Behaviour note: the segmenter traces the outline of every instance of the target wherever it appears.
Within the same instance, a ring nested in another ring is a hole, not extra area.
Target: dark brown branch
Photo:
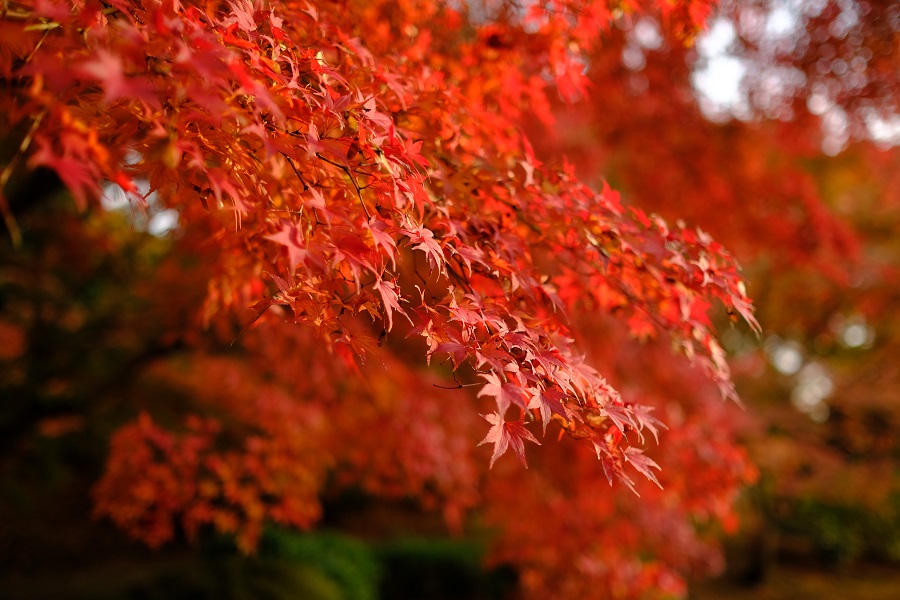
[[[320,159],[340,169],[345,172],[354,186],[361,205],[368,219],[371,219],[371,215],[361,195],[361,189],[354,176],[352,171],[349,167],[333,161],[325,157],[318,153],[315,154]]]

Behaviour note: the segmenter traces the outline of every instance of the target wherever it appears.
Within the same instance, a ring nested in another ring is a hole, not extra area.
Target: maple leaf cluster
[[[524,42],[549,44],[548,66],[556,66],[553,42],[564,33],[578,38],[579,30],[561,32],[557,14],[534,34],[526,34],[526,22],[507,32],[524,40],[499,43],[448,6],[397,5],[401,13],[374,35],[359,37],[350,20],[367,23],[374,6],[329,14],[310,5],[125,3],[105,9],[89,3],[72,10],[47,2],[14,13],[22,22],[24,56],[4,62],[2,72],[23,82],[23,88],[6,98],[9,125],[28,127],[29,166],[54,168],[83,208],[105,180],[115,182],[139,204],[136,179],[145,178],[154,192],[185,221],[207,220],[223,258],[223,273],[211,282],[210,311],[233,304],[230,292],[263,280],[271,295],[254,304],[259,316],[272,306],[284,307],[291,321],[315,328],[327,344],[345,344],[364,360],[372,339],[346,328],[343,321],[367,313],[389,333],[399,317],[409,320],[428,343],[428,356],[451,350],[456,365],[468,358],[488,381],[479,394],[495,397],[490,437],[498,450],[511,445],[522,458],[522,439],[533,439],[521,421],[530,408],[538,409],[545,426],[553,413],[577,436],[592,439],[600,457],[619,475],[616,463],[630,456],[603,441],[609,429],[642,431],[654,421],[622,399],[573,349],[564,313],[587,298],[595,307],[623,314],[638,334],[666,331],[733,397],[726,365],[705,313],[714,298],[755,324],[732,259],[704,233],[670,227],[634,209],[624,210],[612,190],[591,191],[566,173],[542,169],[512,119],[524,83],[543,92],[524,60],[539,51]],[[421,252],[428,278],[415,285],[408,274]],[[409,33],[424,18],[456,34],[437,37],[437,28]],[[522,80],[490,89],[500,69]],[[482,73],[468,78],[460,70],[478,60]]]
[[[525,445],[553,424],[592,457],[592,467],[573,465],[572,477],[584,479],[599,473],[637,489],[632,470],[657,483],[657,465],[642,449],[663,427],[650,402],[622,393],[588,360],[572,315],[605,314],[623,324],[608,340],[666,337],[727,398],[737,398],[709,313],[718,305],[758,329],[735,262],[709,234],[624,206],[609,185],[594,189],[580,182],[569,164],[557,169],[542,165],[519,123],[532,110],[549,122],[551,92],[573,101],[589,94],[585,60],[621,10],[658,14],[680,40],[696,35],[711,7],[709,1],[644,3],[568,2],[534,3],[523,16],[512,3],[455,5],[407,0],[328,3],[77,1],[8,2],[0,18],[6,40],[0,58],[0,76],[9,82],[0,97],[3,128],[20,133],[16,158],[6,168],[52,169],[84,212],[97,212],[104,185],[116,184],[138,210],[152,200],[177,212],[182,229],[205,240],[200,251],[211,257],[201,321],[212,328],[223,319],[240,319],[240,345],[270,359],[257,368],[278,370],[278,382],[333,375],[314,392],[307,382],[295,382],[291,397],[267,391],[226,395],[208,402],[227,415],[187,417],[170,432],[147,413],[114,436],[108,470],[96,489],[97,511],[154,546],[174,538],[176,520],[189,537],[206,525],[237,535],[242,548],[252,550],[265,520],[306,528],[319,516],[315,497],[332,470],[386,497],[410,494],[439,502],[451,523],[477,502],[477,475],[463,433],[477,422],[456,414],[485,415],[491,467],[509,448],[525,464]],[[423,381],[384,355],[417,350],[420,363],[448,362],[453,379],[479,386],[476,399],[459,392],[442,402],[397,393],[397,384],[333,383],[382,361],[399,383]],[[277,324],[302,328],[302,364],[266,352],[259,332],[267,332],[275,348],[293,335],[274,333]],[[390,447],[405,469],[398,475],[391,453],[373,456],[365,451],[374,433],[394,439]],[[750,474],[740,468],[723,476],[716,502],[721,505]],[[678,576],[661,566],[645,586],[678,589]],[[13,239],[18,232],[12,204],[0,195],[0,208]],[[199,364],[222,379],[235,367],[201,359]],[[656,496],[646,514],[661,514],[666,496]],[[581,517],[597,525],[597,506],[585,507]],[[634,547],[608,551],[626,561]],[[516,504],[498,491],[498,507]],[[236,429],[239,443],[221,434]],[[697,437],[715,440],[705,428]],[[425,346],[402,342],[402,334]],[[534,564],[556,564],[545,556]]]

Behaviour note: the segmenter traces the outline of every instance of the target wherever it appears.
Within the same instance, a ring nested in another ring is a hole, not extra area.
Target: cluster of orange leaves
[[[114,434],[105,475],[95,488],[96,513],[110,518],[129,534],[156,548],[182,534],[192,541],[205,526],[236,537],[239,547],[248,553],[256,547],[265,522],[273,521],[282,525],[308,528],[320,518],[318,498],[325,472],[321,461],[309,461],[309,456],[317,451],[317,422],[311,411],[272,389],[262,389],[253,394],[232,394],[208,400],[218,400],[217,410],[228,411],[227,417],[214,418],[188,414],[173,431],[160,425],[146,412]],[[198,361],[197,368],[204,369],[204,376],[218,376],[223,383],[237,374],[230,363]]]

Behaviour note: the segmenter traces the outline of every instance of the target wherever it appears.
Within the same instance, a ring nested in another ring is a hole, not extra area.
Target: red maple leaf
[[[80,75],[97,80],[103,86],[105,99],[110,102],[124,97],[138,99],[151,106],[159,107],[160,105],[155,89],[151,82],[145,78],[136,76],[128,76],[125,71],[121,57],[113,54],[102,48],[98,48],[95,54],[95,59],[81,64],[76,68],[76,72]]]
[[[514,403],[522,408],[523,410],[527,408],[528,402],[525,390],[516,384],[502,382],[496,374],[491,372],[491,373],[480,374],[488,383],[479,391],[478,396],[490,395],[495,397],[497,403],[499,414],[505,414],[509,406]]]
[[[468,346],[457,341],[451,341],[439,343],[434,349],[432,353],[446,352],[452,355],[454,368],[454,372],[459,366],[468,356]]]
[[[417,244],[412,249],[420,250],[425,253],[430,267],[440,273],[444,273],[444,264],[445,260],[441,246],[434,237],[434,233],[426,227],[420,225],[410,230],[404,230],[405,235]]]
[[[655,484],[661,489],[663,488],[652,469],[661,470],[661,467],[654,461],[643,453],[643,451],[634,447],[627,447],[624,451],[625,459],[639,472]]]
[[[539,441],[526,429],[522,421],[505,422],[502,416],[496,412],[486,415],[482,415],[492,426],[486,437],[480,442],[479,446],[488,443],[494,444],[494,449],[490,463],[491,469],[497,459],[505,453],[510,446],[513,451],[527,469],[527,464],[524,451],[524,440],[540,445]]]
[[[291,271],[293,272],[299,264],[303,262],[307,254],[307,251],[300,232],[296,225],[288,222],[284,222],[276,233],[267,235],[266,238],[276,242],[284,247],[287,251],[289,259]]]
[[[544,434],[553,414],[557,414],[567,421],[571,420],[571,415],[564,403],[567,395],[559,389],[551,388],[546,390],[535,390],[528,405],[529,409],[539,409],[541,414]]]
[[[391,331],[393,324],[393,312],[395,311],[407,318],[412,323],[408,316],[399,303],[400,298],[397,290],[397,286],[393,282],[385,281],[379,277],[373,285],[382,297],[387,324],[386,330]]]

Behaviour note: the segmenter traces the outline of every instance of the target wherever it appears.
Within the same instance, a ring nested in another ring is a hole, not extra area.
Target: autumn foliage
[[[685,577],[721,567],[711,534],[735,528],[734,498],[756,473],[734,438],[737,394],[713,323],[739,322],[750,336],[760,332],[735,259],[705,230],[716,227],[702,203],[673,201],[670,195],[697,193],[661,152],[685,152],[714,163],[716,146],[661,126],[656,144],[628,137],[617,150],[634,157],[628,188],[671,222],[623,200],[608,183],[584,184],[596,174],[575,145],[548,137],[572,102],[601,139],[671,117],[603,84],[604,69],[620,59],[622,19],[655,18],[680,61],[713,9],[707,0],[637,2],[446,3],[414,0],[316,2],[40,1],[6,2],[0,14],[0,122],[5,132],[0,204],[10,244],[28,247],[42,227],[30,177],[57,177],[77,208],[50,238],[95,260],[137,254],[135,273],[116,272],[123,313],[109,317],[119,335],[108,346],[134,353],[122,394],[107,388],[97,410],[123,415],[111,437],[105,468],[93,491],[95,513],[153,548],[217,532],[234,536],[243,552],[253,553],[267,524],[308,529],[321,519],[322,496],[353,488],[384,499],[414,499],[458,533],[475,524],[497,531],[490,560],[515,565],[530,597],[639,597],[683,594]],[[812,184],[801,178],[784,191],[831,233],[821,245],[790,247],[791,256],[810,263],[852,253],[853,239],[821,207]],[[101,205],[115,195],[127,197],[133,224],[163,210],[176,211],[178,227],[167,239],[135,250]],[[757,204],[753,218],[721,231],[739,248],[766,224],[771,205]],[[752,137],[748,138],[739,182],[762,186]],[[50,254],[20,268],[65,272],[65,254]],[[740,205],[726,183],[712,182],[710,199]],[[0,322],[0,334],[14,339],[29,317]],[[65,416],[40,414],[44,426],[66,428]],[[551,163],[555,143],[575,159]]]

